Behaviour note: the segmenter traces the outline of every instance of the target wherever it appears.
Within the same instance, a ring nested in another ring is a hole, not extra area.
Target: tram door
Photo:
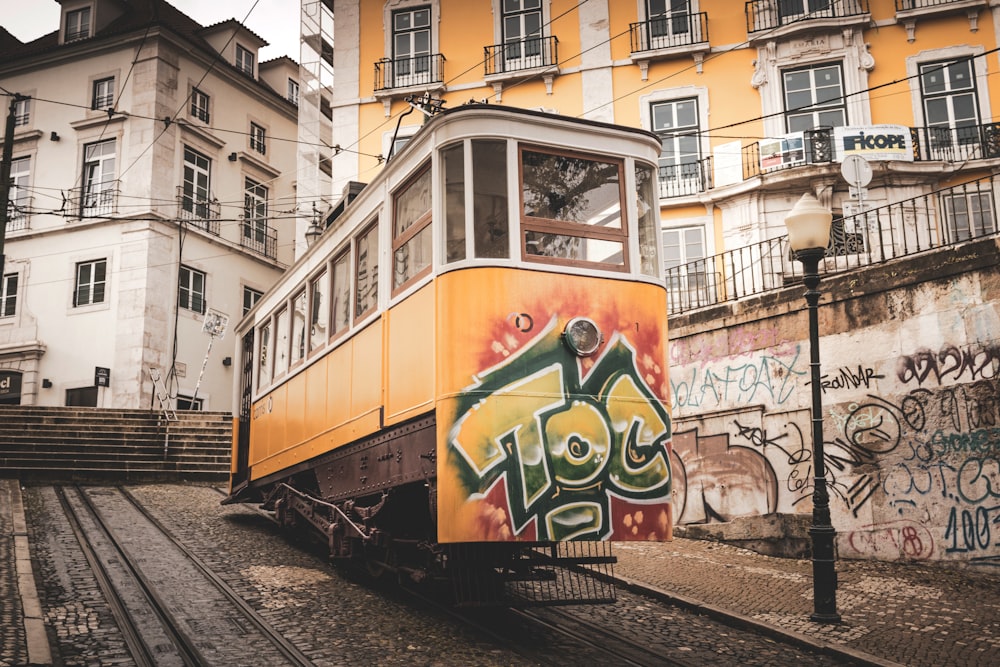
[[[247,481],[248,474],[250,436],[250,426],[252,407],[252,381],[254,341],[254,331],[252,327],[242,339],[241,372],[240,393],[238,419],[238,430],[236,460],[236,468],[232,485],[233,488]]]

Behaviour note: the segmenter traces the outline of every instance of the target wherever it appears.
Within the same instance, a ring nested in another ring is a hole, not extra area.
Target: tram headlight
[[[594,322],[588,318],[578,317],[570,320],[565,327],[563,334],[565,342],[577,356],[588,356],[594,353],[603,341],[603,335]]]

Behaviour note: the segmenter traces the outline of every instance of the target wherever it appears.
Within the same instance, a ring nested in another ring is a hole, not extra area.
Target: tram
[[[414,580],[451,582],[459,604],[607,602],[609,591],[540,590],[576,566],[603,567],[614,561],[610,541],[672,539],[666,297],[661,268],[657,170],[660,140],[644,130],[489,104],[471,104],[435,114],[336,217],[328,217],[323,233],[236,327],[241,367],[237,382],[230,495],[225,502],[261,503],[282,525],[314,533],[328,546],[331,557]]]

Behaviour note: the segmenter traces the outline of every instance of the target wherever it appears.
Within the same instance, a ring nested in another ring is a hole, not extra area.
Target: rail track
[[[312,665],[311,660],[273,628],[223,580],[190,551],[122,487],[56,487],[56,495],[137,665],[187,666],[218,665]]]

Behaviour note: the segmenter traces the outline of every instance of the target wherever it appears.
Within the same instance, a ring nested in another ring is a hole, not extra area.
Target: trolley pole
[[[2,154],[0,161],[0,282],[3,278],[5,263],[4,247],[8,217],[8,213],[10,186],[10,177],[14,139],[13,138],[16,118],[16,105],[26,97],[15,93],[11,98],[6,121]]]

